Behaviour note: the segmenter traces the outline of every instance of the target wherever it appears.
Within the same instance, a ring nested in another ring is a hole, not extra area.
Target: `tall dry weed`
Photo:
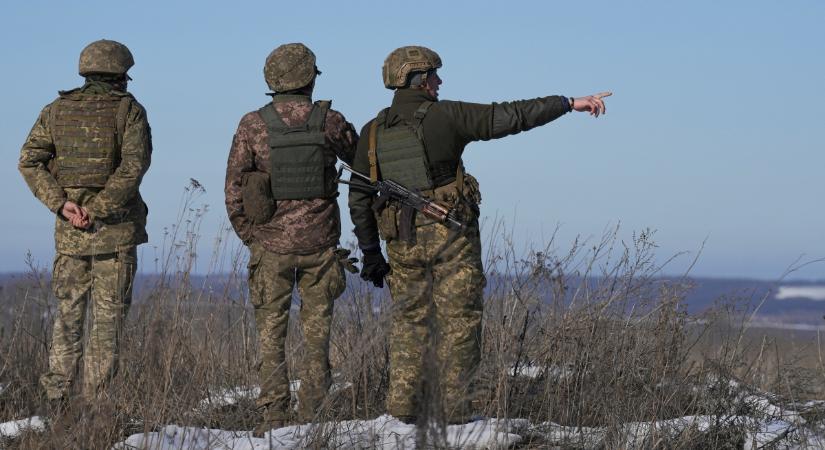
[[[513,237],[500,220],[489,225],[486,263],[488,282],[483,320],[482,363],[467,388],[479,416],[528,419],[533,424],[597,427],[607,433],[599,445],[616,448],[626,443],[627,424],[695,415],[712,415],[721,418],[758,413],[745,394],[770,390],[788,405],[824,395],[825,377],[821,340],[797,348],[772,338],[754,339],[747,325],[755,303],[730,301],[695,318],[687,314],[683,299],[692,286],[687,278],[662,278],[663,264],[656,263],[653,232],[644,231],[623,242],[618,227],[609,229],[600,237],[564,245],[552,237],[540,247],[517,251]],[[164,232],[162,245],[141,258],[142,272],[128,319],[119,372],[95,404],[85,405],[73,399],[65,420],[54,421],[45,433],[29,432],[2,444],[7,448],[108,448],[132,433],[151,432],[167,424],[248,430],[260,419],[254,405],[257,359],[255,321],[246,293],[245,253],[224,223],[212,243],[213,252],[205,258],[196,254],[208,208],[198,203],[203,188],[195,181],[184,192],[177,221]],[[348,291],[335,304],[331,350],[334,386],[315,419],[316,423],[381,416],[388,385],[388,336],[392,321],[392,304],[386,291],[378,291],[350,275]],[[0,315],[0,420],[18,419],[47,411],[38,378],[47,368],[50,327],[54,305],[46,271],[30,261],[29,275],[3,287]],[[445,420],[450,406],[440,403],[439,362],[431,355],[425,358],[424,403],[418,441],[421,446],[439,447],[445,444]],[[688,429],[677,435],[649,436],[642,448],[701,448],[695,445],[737,445],[742,433],[723,419],[711,433]],[[291,374],[300,367],[303,344],[294,307],[287,345]],[[544,436],[525,430],[526,446],[588,447],[585,434],[568,436],[564,442],[548,442]],[[330,426],[319,426],[306,444],[326,448],[333,433]],[[793,355],[820,355],[808,364]],[[197,276],[193,269],[206,262]]]

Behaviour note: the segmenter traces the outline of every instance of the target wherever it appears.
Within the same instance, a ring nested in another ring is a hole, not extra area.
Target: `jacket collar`
[[[312,103],[311,97],[307,95],[293,94],[277,94],[272,96],[273,103],[293,102],[306,103]]]
[[[413,104],[417,105],[426,101],[438,101],[433,98],[423,89],[412,89],[408,88],[406,89],[398,89],[395,93],[392,102],[392,107],[396,107],[402,105]]]

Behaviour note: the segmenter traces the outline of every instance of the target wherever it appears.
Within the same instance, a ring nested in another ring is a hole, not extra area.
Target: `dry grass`
[[[482,364],[475,380],[477,413],[484,416],[528,418],[532,424],[550,423],[607,430],[602,447],[615,448],[625,445],[626,424],[696,415],[724,417],[759,414],[741,392],[773,392],[777,402],[789,405],[825,395],[825,379],[819,335],[800,340],[746,327],[750,307],[730,302],[699,318],[686,315],[682,301],[690,285],[687,280],[663,281],[653,257],[654,244],[648,231],[623,244],[613,229],[596,242],[576,243],[562,254],[553,239],[540,249],[518,253],[501,224],[493,225],[496,241],[487,244],[490,287],[485,300]],[[4,444],[5,448],[108,448],[132,433],[153,431],[168,423],[229,429],[251,429],[258,419],[251,399],[233,405],[205,406],[202,400],[223,390],[256,386],[256,350],[253,314],[246,298],[242,248],[231,247],[226,226],[215,241],[206,276],[192,276],[205,208],[195,207],[199,192],[194,185],[186,190],[178,222],[168,230],[154,260],[144,256],[140,264],[154,268],[159,275],[144,277],[128,319],[120,372],[95,405],[71,404],[68,416],[43,433],[28,432]],[[375,417],[382,414],[388,381],[388,331],[392,312],[385,293],[377,293],[352,276],[347,294],[336,302],[331,353],[335,382],[344,386],[331,394],[316,417],[320,421]],[[0,343],[0,422],[42,413],[47,405],[37,380],[46,369],[53,298],[49,293],[47,272],[32,265],[27,278],[2,291]],[[690,427],[677,435],[648,436],[641,448],[739,448],[744,430],[721,419],[717,427],[700,432]],[[549,442],[544,434],[525,431],[525,448],[563,446],[588,447],[573,435],[563,442]],[[433,419],[443,417],[435,378],[428,376],[428,401],[423,413]],[[293,320],[288,341],[291,368],[300,365],[301,335]],[[444,424],[435,419],[433,427],[420,431],[419,443],[437,447],[442,440]],[[312,442],[320,448],[326,444],[323,427]],[[429,360],[430,374],[437,372],[437,364]]]

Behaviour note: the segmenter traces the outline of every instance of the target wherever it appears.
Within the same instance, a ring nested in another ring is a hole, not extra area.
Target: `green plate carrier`
[[[378,150],[376,156],[382,179],[394,181],[409,189],[424,190],[433,189],[433,184],[426,152],[423,142],[422,122],[429,108],[434,102],[426,101],[421,104],[414,114],[412,123],[403,123],[387,128],[387,109],[382,110],[376,118],[377,127],[376,146]]]
[[[333,164],[328,163],[325,153],[326,137],[324,131],[325,120],[330,104],[324,101],[314,102],[312,110],[305,124],[290,127],[283,122],[272,103],[260,109],[259,112],[267,126],[270,150],[270,176],[272,193],[275,200],[290,200],[334,197],[337,193],[337,185],[335,181],[335,173],[334,158],[329,158]]]

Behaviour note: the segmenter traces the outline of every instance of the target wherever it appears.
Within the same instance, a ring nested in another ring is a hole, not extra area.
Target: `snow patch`
[[[45,430],[45,422],[39,416],[35,416],[25,419],[1,423],[0,424],[0,436],[7,438],[15,438],[25,431],[29,430],[37,432],[41,432]]]
[[[825,286],[780,286],[775,296],[776,300],[791,299],[796,299],[803,298],[818,301],[825,301]]]
[[[537,378],[543,376],[553,379],[563,379],[571,377],[574,375],[574,371],[570,368],[556,365],[546,366],[533,365],[532,362],[511,367],[508,374],[513,377],[518,376],[530,378]]]
[[[256,399],[260,394],[260,387],[255,386],[251,387],[234,387],[221,390],[214,394],[210,395],[198,403],[201,408],[219,407],[233,405],[245,399]],[[291,386],[290,387],[290,391],[292,391]]]

